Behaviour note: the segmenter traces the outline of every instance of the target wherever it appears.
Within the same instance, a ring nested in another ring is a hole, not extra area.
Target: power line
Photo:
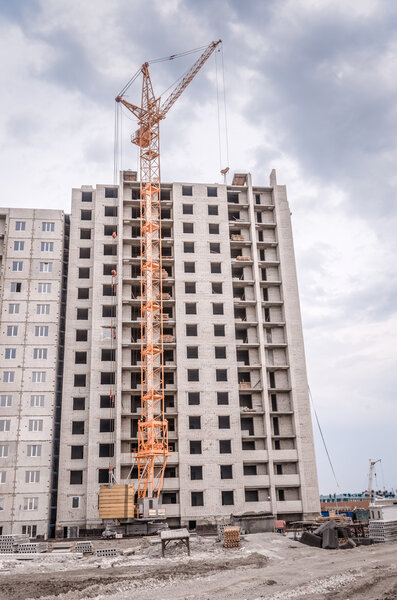
[[[328,459],[338,490],[340,488],[331,459],[325,440],[320,424],[319,420],[314,404],[313,398],[311,393],[310,386],[309,389],[309,394],[311,401],[316,420],[324,446]]]

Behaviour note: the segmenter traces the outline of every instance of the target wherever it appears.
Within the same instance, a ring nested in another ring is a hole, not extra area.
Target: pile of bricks
[[[3,554],[8,553],[12,553],[16,552],[18,548],[18,544],[23,543],[28,543],[30,538],[26,535],[20,535],[14,534],[16,535],[4,535],[0,536],[0,553]]]
[[[224,543],[224,548],[232,548],[240,546],[240,528],[236,526],[226,526],[223,531]]]
[[[18,544],[18,553],[23,554],[33,554],[47,552],[48,550],[48,544],[44,542],[37,542],[33,543],[24,543]]]
[[[96,550],[96,556],[99,557],[114,557],[118,556],[119,553],[117,549],[115,548],[109,548],[105,549],[100,549]]]
[[[92,542],[86,541],[82,541],[80,542],[76,542],[75,546],[75,550],[84,554],[93,554],[93,546]]]
[[[373,541],[380,542],[388,542],[397,540],[397,521],[370,520],[369,525],[369,536]]]

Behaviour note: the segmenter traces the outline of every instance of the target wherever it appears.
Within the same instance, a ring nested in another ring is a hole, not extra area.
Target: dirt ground
[[[305,546],[287,537],[270,533],[246,535],[238,549],[226,549],[212,537],[196,537],[191,539],[191,557],[189,558],[184,547],[176,545],[167,548],[165,559],[161,558],[161,548],[158,538],[127,539],[94,543],[96,547],[116,547],[124,553],[115,558],[101,558],[71,554],[55,554],[19,560],[12,556],[0,556],[0,600],[7,600],[139,600],[262,600],[285,600],[299,598],[310,600],[327,598],[350,600],[397,600],[397,543],[363,546],[348,550],[324,550]]]

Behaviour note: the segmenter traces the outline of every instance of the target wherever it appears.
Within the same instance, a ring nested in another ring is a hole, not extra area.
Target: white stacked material
[[[48,544],[44,542],[37,542],[33,543],[24,543],[18,544],[18,553],[25,554],[33,554],[47,552],[48,550]]]
[[[96,550],[96,556],[99,557],[114,557],[118,556],[119,551],[115,548],[108,548],[106,549],[100,549]]]
[[[369,523],[369,537],[375,541],[382,542],[397,541],[397,520],[393,521],[376,520],[374,521],[371,520]]]
[[[80,542],[76,542],[75,546],[75,550],[79,552],[86,553],[93,553],[93,546],[92,542],[86,541],[82,541]]]
[[[17,551],[17,547],[19,543],[28,543],[30,538],[26,535],[10,534],[12,535],[4,535],[0,536],[0,554],[8,553],[12,553]]]

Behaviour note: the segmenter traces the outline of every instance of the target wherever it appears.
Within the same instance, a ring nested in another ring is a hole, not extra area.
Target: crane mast
[[[140,148],[140,240],[141,276],[141,417],[138,423],[138,447],[135,456],[138,472],[138,498],[159,498],[169,451],[168,444],[168,424],[164,414],[164,379],[162,278],[168,274],[162,268],[161,239],[160,157],[159,134],[159,123],[189,84],[219,44],[221,40],[210,44],[161,107],[160,97],[156,98],[153,89],[149,71],[149,63],[144,63],[141,68],[143,79],[142,84],[141,107],[136,106],[125,100],[122,95],[116,97],[116,102],[120,102],[137,117],[139,128],[130,140]]]

